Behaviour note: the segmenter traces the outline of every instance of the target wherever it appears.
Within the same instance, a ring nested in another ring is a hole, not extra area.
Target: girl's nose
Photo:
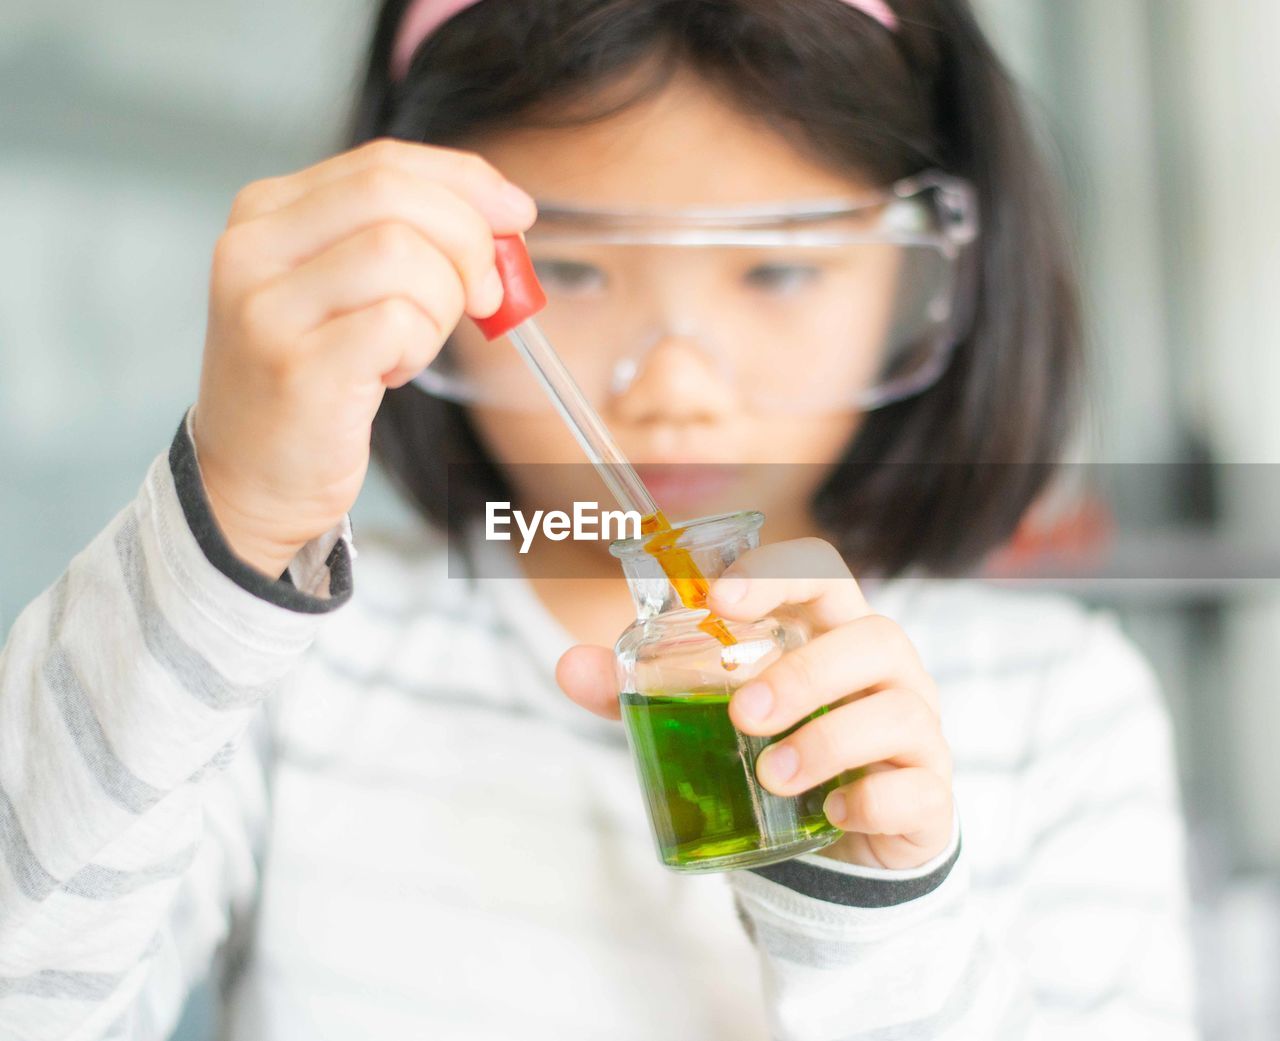
[[[631,423],[706,423],[728,416],[736,406],[735,394],[730,380],[717,359],[700,346],[694,338],[674,333],[666,335],[633,364],[637,367],[624,388],[614,398],[612,411],[618,418]]]

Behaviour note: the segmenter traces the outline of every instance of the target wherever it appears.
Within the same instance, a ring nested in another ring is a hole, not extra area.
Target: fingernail
[[[490,317],[501,307],[505,294],[505,289],[501,277],[496,269],[492,269],[484,278],[481,287],[481,306],[485,308],[485,313],[478,317]]]
[[[733,696],[738,715],[748,722],[763,722],[772,710],[774,699],[770,689],[764,682],[752,682],[739,689]]]
[[[506,206],[521,215],[527,217],[535,217],[537,210],[536,204],[531,196],[513,184],[507,183],[502,186],[501,195],[503,201]]]
[[[838,792],[833,792],[827,798],[824,805],[824,812],[828,820],[837,827],[841,827],[847,816],[846,802],[844,795]]]
[[[784,783],[795,775],[799,767],[799,755],[790,745],[782,744],[771,746],[762,753],[761,757],[764,763],[764,772],[775,786]]]
[[[740,575],[728,575],[719,579],[715,584],[712,591],[712,596],[721,603],[728,605],[736,604],[745,597],[749,583],[748,579]]]

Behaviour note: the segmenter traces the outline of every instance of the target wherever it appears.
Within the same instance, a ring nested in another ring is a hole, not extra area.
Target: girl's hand
[[[743,733],[767,736],[779,734],[826,706],[831,708],[770,747],[757,758],[757,776],[766,789],[783,796],[801,793],[853,769],[863,770],[859,778],[834,790],[823,807],[830,821],[848,833],[822,854],[857,865],[899,870],[920,866],[942,853],[951,838],[953,818],[951,753],[941,731],[936,687],[902,628],[871,610],[843,560],[831,545],[815,538],[768,545],[743,555],[712,587],[710,604],[718,616],[745,622],[762,617],[784,604],[798,605],[814,627],[814,639],[776,661],[730,699],[730,718]],[[571,699],[603,716],[619,718],[612,653],[602,647],[573,647],[560,661],[556,677]]]
[[[272,577],[280,575],[302,545],[333,527],[353,505],[368,469],[371,423],[387,387],[400,387],[430,364],[464,313],[486,318],[501,306],[502,287],[494,267],[494,236],[524,232],[537,216],[531,199],[478,157],[463,152],[381,139],[292,175],[255,182],[240,192],[213,258],[208,331],[193,432],[211,510],[231,547],[245,561]]]

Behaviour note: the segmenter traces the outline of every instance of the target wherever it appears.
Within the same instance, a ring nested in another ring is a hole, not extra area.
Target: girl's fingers
[[[468,312],[480,318],[493,314],[502,302],[502,286],[494,267],[493,230],[481,214],[450,187],[417,178],[396,168],[368,168],[344,179],[327,182],[288,205],[237,227],[227,234],[252,240],[268,274],[282,274],[363,230],[383,225],[404,224],[414,228],[450,259],[465,286]]]
[[[283,208],[325,184],[376,171],[399,172],[423,184],[441,183],[461,196],[483,215],[497,234],[515,234],[527,230],[536,218],[536,205],[530,197],[479,156],[467,152],[392,139],[378,139],[294,174],[257,181],[247,186],[236,196],[228,226],[237,225]]]
[[[389,222],[363,230],[252,293],[245,302],[242,314],[251,334],[262,342],[289,344],[341,314],[363,309],[387,298],[401,297],[418,305],[438,328],[436,349],[460,321],[465,303],[464,288],[456,269],[444,254],[411,225]]]
[[[769,736],[789,728],[821,708],[850,695],[870,689],[896,687],[917,692],[927,706],[936,712],[936,686],[902,628],[883,615],[868,614],[819,636],[783,656],[735,692],[730,703],[730,716],[735,725],[746,734]]]
[[[835,548],[821,539],[807,538],[767,545],[747,552],[712,585],[709,606],[726,619],[747,621],[762,617],[782,604],[804,604],[808,609],[808,615],[818,629],[829,629],[872,612],[843,558]]]
[[[853,782],[836,789],[826,799],[823,810],[831,823],[843,830],[868,835],[899,836],[912,845],[929,849],[943,849],[951,835],[953,813],[951,788],[945,780],[923,767],[870,772]],[[908,850],[907,862],[919,862],[919,853]]]
[[[401,387],[424,369],[434,357],[445,337],[437,323],[416,303],[403,297],[390,297],[338,317],[305,337],[309,359],[325,359],[326,364],[308,366],[309,379],[320,382],[328,392],[344,392],[358,386],[379,383],[384,387]]]
[[[620,718],[613,653],[605,647],[580,645],[570,649],[560,658],[556,671],[556,680],[569,698],[579,705],[604,718],[616,720]]]
[[[762,785],[780,797],[802,793],[847,771],[882,762],[901,767],[923,767],[941,778],[949,778],[951,770],[950,752],[942,732],[938,716],[919,694],[909,690],[895,688],[874,693],[812,719],[786,738],[769,746],[757,758],[756,771]]]

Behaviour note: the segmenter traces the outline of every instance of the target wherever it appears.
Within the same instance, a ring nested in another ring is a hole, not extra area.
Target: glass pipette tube
[[[710,585],[688,552],[676,544],[682,531],[672,526],[613,438],[612,434],[586,398],[533,316],[545,306],[546,298],[539,285],[522,238],[516,237],[496,239],[496,262],[507,292],[501,309],[493,317],[476,322],[490,340],[507,334],[621,508],[641,516],[641,534],[655,536],[645,546],[660,564],[686,608],[709,612],[699,627],[727,647],[737,643],[723,621],[710,612],[707,603]]]
[[[535,320],[529,317],[507,333],[615,499],[623,509],[637,513],[642,519],[641,534],[657,536],[645,546],[659,562],[686,607],[709,611],[708,617],[699,626],[727,647],[737,642],[722,621],[710,613],[707,604],[709,585],[688,552],[676,544],[681,531],[673,528],[619,447],[605,424],[590,404]]]
[[[617,502],[624,510],[636,512],[644,519],[661,513],[660,509],[634,469],[618,447],[611,433],[590,404],[535,320],[530,317],[506,333],[541,385],[544,391]]]

